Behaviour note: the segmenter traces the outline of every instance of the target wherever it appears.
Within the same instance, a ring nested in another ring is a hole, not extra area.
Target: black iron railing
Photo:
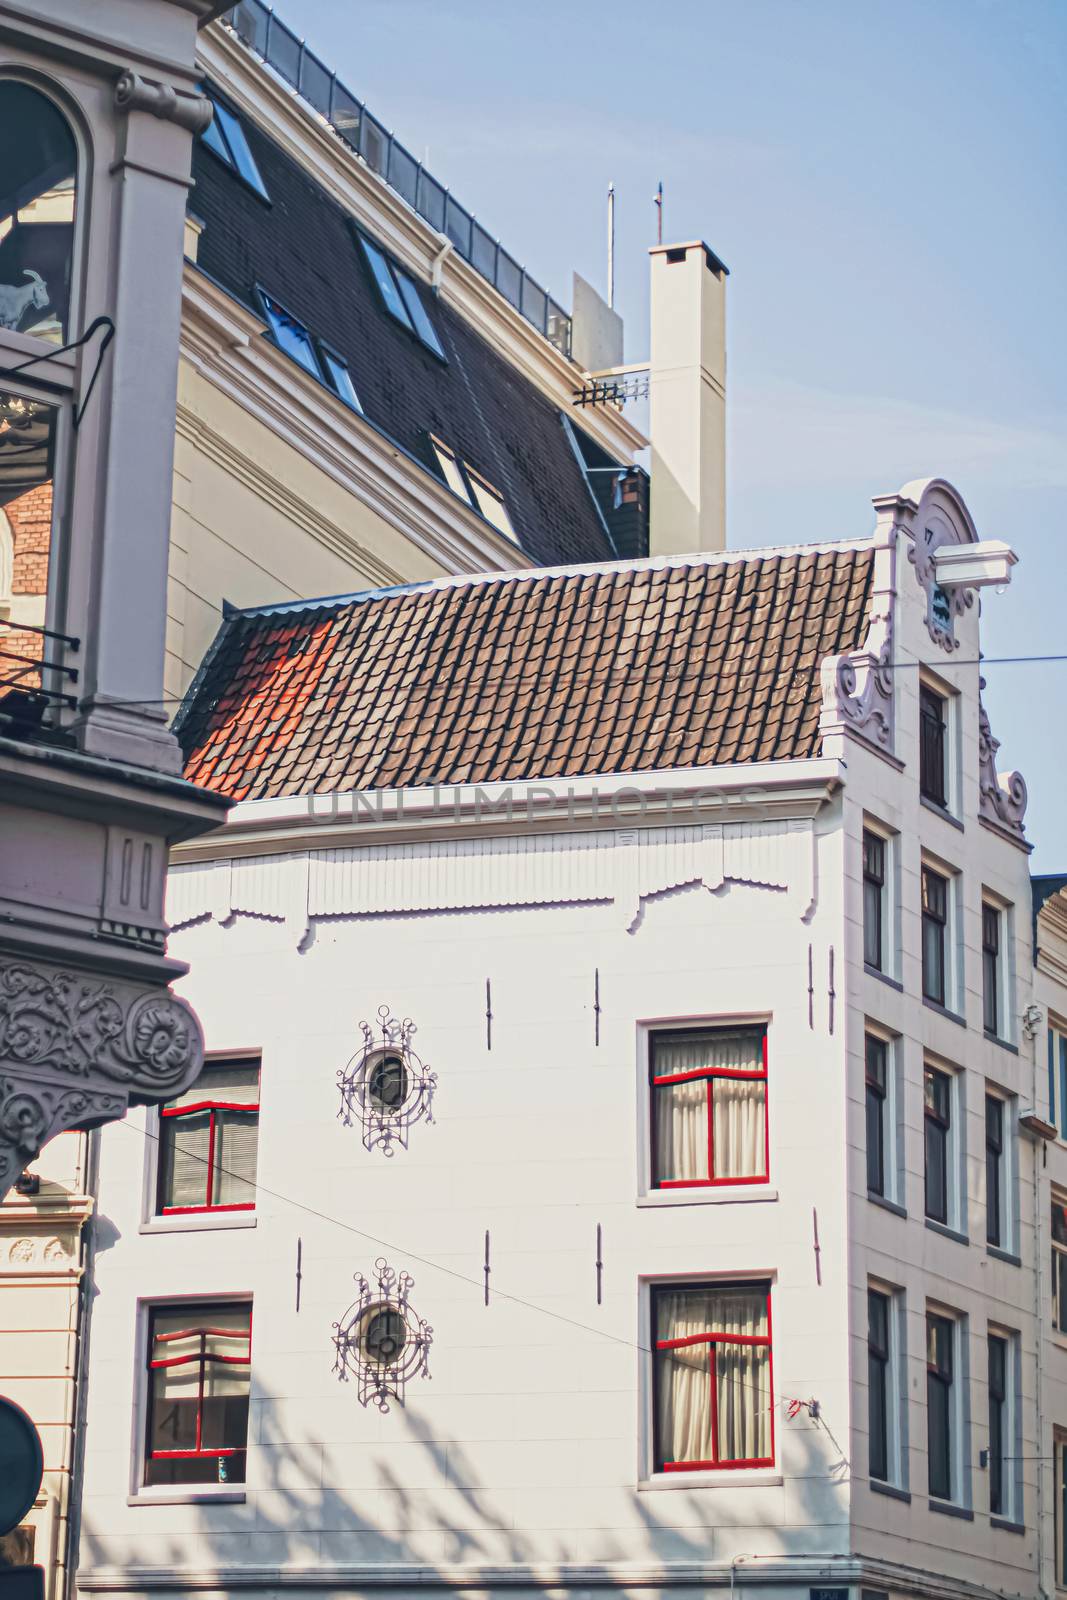
[[[80,649],[80,639],[44,627],[8,618],[0,618],[0,730],[6,722],[38,724],[49,719],[47,713],[63,708],[75,709],[78,697],[70,691],[78,681],[78,670],[58,658],[57,644],[65,646],[68,652]]]
[[[328,122],[334,131],[426,221],[450,240],[454,248],[566,357],[571,356],[571,318],[480,223],[400,143],[276,15],[262,0],[241,0],[224,18],[236,35]]]

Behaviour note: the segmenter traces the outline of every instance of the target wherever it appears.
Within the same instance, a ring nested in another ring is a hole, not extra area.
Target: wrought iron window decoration
[[[333,1370],[341,1382],[357,1381],[359,1402],[366,1407],[372,1401],[382,1413],[388,1412],[391,1398],[402,1404],[408,1379],[428,1376],[428,1353],[434,1329],[414,1312],[407,1299],[415,1280],[406,1271],[396,1272],[383,1257],[376,1260],[374,1282],[357,1273],[354,1280],[359,1294],[342,1319],[332,1326],[336,1356]]]
[[[363,1144],[368,1151],[378,1148],[391,1157],[398,1145],[406,1150],[411,1126],[421,1120],[432,1123],[432,1100],[437,1084],[436,1074],[429,1070],[413,1049],[412,1040],[417,1028],[410,1019],[396,1019],[387,1006],[381,1006],[374,1026],[361,1020],[362,1045],[344,1069],[337,1071],[342,1100],[338,1115],[346,1127],[357,1121],[362,1125]]]

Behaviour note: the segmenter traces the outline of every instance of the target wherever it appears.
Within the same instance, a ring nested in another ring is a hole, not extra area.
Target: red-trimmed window
[[[254,1209],[258,1135],[260,1066],[258,1059],[210,1060],[189,1092],[162,1107],[160,1118],[157,1208],[159,1215]]]
[[[156,1306],[150,1312],[148,1351],[148,1404],[144,1480],[147,1485],[177,1485],[211,1483],[241,1483],[245,1482],[252,1308],[250,1302]]]
[[[659,1189],[767,1181],[769,1167],[767,1113],[767,1033],[764,1025],[745,1027],[705,1028],[652,1034],[650,1050],[652,1186]]]
[[[655,1470],[671,1471],[773,1466],[774,1454],[770,1286],[766,1284],[663,1285],[653,1287]]]

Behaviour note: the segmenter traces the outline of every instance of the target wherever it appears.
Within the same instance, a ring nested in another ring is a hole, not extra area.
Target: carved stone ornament
[[[958,542],[955,531],[939,518],[931,525],[917,528],[908,550],[909,561],[913,564],[917,580],[925,592],[927,601],[926,626],[932,640],[948,653],[960,647],[955,636],[955,622],[974,602],[974,590],[958,585],[947,587],[937,583],[934,558],[936,551],[945,544]]]
[[[880,749],[891,750],[893,743],[893,717],[892,614],[888,611],[885,616],[874,620],[863,650],[824,658],[821,669],[822,709],[820,723],[823,732],[847,730],[859,735]]]
[[[995,758],[1000,744],[992,735],[987,713],[980,701],[979,706],[979,816],[1021,840],[1024,836],[1024,819],[1028,800],[1027,787],[1020,772],[997,773]]]
[[[428,1353],[433,1337],[433,1328],[413,1311],[407,1298],[415,1280],[406,1272],[396,1272],[383,1257],[376,1260],[374,1282],[357,1273],[354,1280],[359,1294],[343,1318],[332,1327],[335,1350],[334,1372],[341,1382],[357,1381],[359,1402],[365,1406],[373,1402],[382,1413],[388,1412],[391,1398],[402,1404],[407,1382],[413,1377],[428,1377]]]
[[[122,1117],[129,1105],[173,1098],[194,1081],[203,1064],[203,1041],[199,1023],[187,1004],[164,989],[120,981],[108,981],[42,964],[0,959],[0,1197],[54,1135],[75,1128],[91,1128]]]
[[[417,1027],[410,1019],[396,1019],[385,1005],[379,1009],[376,1025],[361,1021],[362,1045],[345,1068],[337,1071],[342,1103],[338,1115],[346,1127],[358,1120],[362,1124],[364,1146],[368,1151],[378,1148],[391,1157],[397,1147],[407,1148],[410,1129],[420,1119],[432,1124],[432,1098],[437,1085],[437,1076],[424,1065],[411,1045]]]

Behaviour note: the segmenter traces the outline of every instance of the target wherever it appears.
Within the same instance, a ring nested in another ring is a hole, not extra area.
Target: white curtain
[[[655,1087],[655,1169],[657,1181],[755,1177],[765,1173],[766,1149],[766,1084],[760,1080],[717,1078],[711,1080],[713,1127],[713,1170],[709,1171],[708,1136],[708,1080],[697,1079]],[[724,1030],[701,1036],[655,1041],[654,1071],[656,1076],[695,1071],[710,1067],[754,1071],[762,1066],[762,1037],[757,1031]]]
[[[658,1458],[666,1462],[708,1462],[765,1459],[771,1454],[769,1348],[719,1342],[696,1344],[657,1353]],[[767,1335],[765,1292],[685,1290],[663,1295],[658,1301],[656,1339],[680,1339],[708,1333]],[[711,1382],[716,1385],[717,1437],[713,1437]]]

